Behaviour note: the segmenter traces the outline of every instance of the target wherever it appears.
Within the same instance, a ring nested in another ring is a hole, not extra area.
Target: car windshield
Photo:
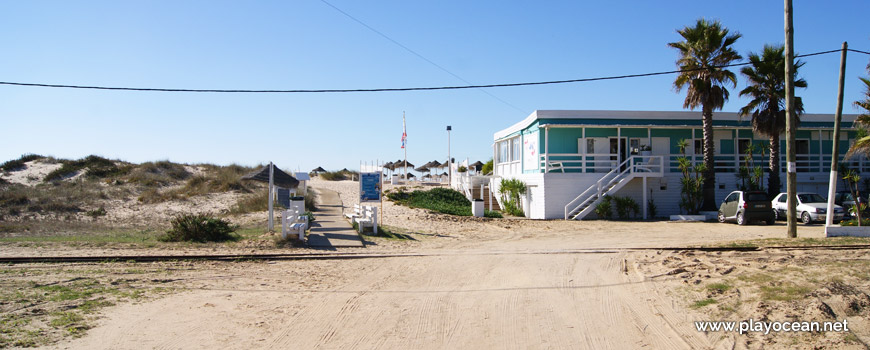
[[[745,201],[768,201],[768,196],[764,193],[746,193],[745,197]]]
[[[798,198],[801,203],[825,203],[826,199],[823,197],[817,194],[800,194],[799,193]]]

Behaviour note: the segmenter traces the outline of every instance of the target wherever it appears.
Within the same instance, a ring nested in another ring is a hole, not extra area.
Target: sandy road
[[[711,347],[704,336],[691,331],[689,321],[682,311],[674,310],[658,282],[646,282],[632,267],[632,252],[573,254],[479,254],[379,259],[335,262],[327,266],[302,266],[310,262],[281,262],[260,265],[258,270],[206,278],[188,283],[190,290],[151,302],[114,307],[86,337],[58,346],[62,348],[162,349],[185,348],[325,348],[334,349],[461,348],[544,348],[613,349],[650,347],[675,349]],[[291,268],[342,269],[344,274],[322,284],[301,285],[297,275],[283,273]]]

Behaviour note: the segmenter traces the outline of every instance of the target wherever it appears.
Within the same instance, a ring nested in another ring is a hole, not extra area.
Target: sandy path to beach
[[[416,241],[379,240],[363,250],[372,253],[415,253],[423,256],[333,261],[305,261],[240,264],[235,273],[203,267],[199,278],[172,286],[181,292],[147,302],[110,307],[85,337],[56,345],[65,349],[218,348],[375,349],[414,348],[562,348],[601,349],[647,348],[656,349],[708,348],[728,345],[693,330],[692,321],[705,318],[669,293],[683,282],[672,279],[650,278],[644,264],[650,251],[638,252],[623,250],[591,251],[597,248],[658,247],[783,236],[784,226],[747,226],[701,223],[497,220],[489,221],[445,216],[389,205],[387,221],[413,231]],[[347,207],[351,183],[322,184],[341,192]],[[820,227],[801,227],[801,237],[823,236]]]
[[[189,283],[187,291],[146,303],[118,306],[85,337],[58,347],[75,349],[210,348],[328,348],[332,349],[463,348],[563,348],[616,349],[649,347],[674,349],[709,347],[707,339],[680,322],[689,322],[685,315],[674,309],[660,282],[647,281],[632,267],[633,253],[535,254],[489,254],[478,252],[469,254],[333,262],[327,266],[317,262],[277,262],[247,273],[208,277]],[[311,269],[322,269],[322,278],[304,286],[287,271],[305,270],[307,264]]]

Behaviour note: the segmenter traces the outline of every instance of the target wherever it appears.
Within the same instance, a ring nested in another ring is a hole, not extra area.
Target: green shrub
[[[106,209],[102,206],[97,209],[91,210],[86,212],[86,216],[87,215],[93,218],[97,218],[98,217],[107,215],[107,213]]]
[[[20,169],[24,167],[26,162],[32,161],[38,159],[44,158],[43,156],[35,154],[24,154],[19,158],[14,160],[10,160],[0,165],[0,170],[7,171],[12,171]]]
[[[159,240],[169,242],[189,241],[192,242],[220,242],[232,240],[236,240],[237,236],[231,235],[238,227],[224,220],[212,217],[207,214],[183,214],[172,219],[171,224],[172,228],[163,236]]]
[[[484,210],[484,217],[491,218],[503,218],[502,214],[499,212],[498,211]]]
[[[857,219],[853,218],[853,219],[841,221],[840,225],[843,226],[858,226],[857,223]],[[862,222],[861,226],[870,226],[870,218],[866,219],[862,218],[861,222]]]
[[[608,220],[612,219],[612,197],[606,194],[602,199],[596,206],[594,210],[599,219],[603,219]]]
[[[493,171],[494,164],[493,163],[493,159],[491,159],[485,163],[482,168],[481,173],[485,175],[487,174],[491,174]]]
[[[524,217],[525,215],[522,209],[512,200],[508,200],[504,202],[504,211],[510,215],[520,217]]]
[[[627,197],[613,196],[614,201],[618,219],[622,220],[626,220],[632,217],[636,217],[640,210],[639,206],[635,200],[631,197]]]
[[[414,208],[422,208],[431,210],[446,214],[462,216],[472,216],[471,203],[461,192],[446,188],[436,188],[426,191],[417,190],[409,193],[405,192],[403,188],[400,188],[395,191],[387,194],[387,198],[399,204]]]
[[[653,199],[649,199],[648,202],[648,215],[650,219],[655,219],[657,216],[657,207]]]

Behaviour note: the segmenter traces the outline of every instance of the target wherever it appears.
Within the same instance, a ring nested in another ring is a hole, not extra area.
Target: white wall
[[[529,202],[524,210],[527,216],[533,219],[563,219],[565,205],[598,181],[600,174],[562,173],[519,174],[509,177],[520,179],[527,185]],[[648,178],[647,183],[648,199],[653,199],[657,209],[657,216],[662,217],[680,213],[680,173],[667,173],[661,178]],[[813,174],[798,174],[798,192],[814,192],[827,197],[828,174],[815,173]],[[717,206],[731,192],[738,189],[736,176],[732,173],[718,173],[717,177],[716,196]],[[635,178],[614,194],[620,196],[631,196],[643,209],[643,189],[642,178]],[[785,174],[781,175],[782,191],[785,191]],[[842,182],[838,182],[838,190],[844,190]],[[593,213],[587,218],[596,218]],[[496,184],[501,180],[495,179]],[[643,213],[638,213],[641,218]]]

